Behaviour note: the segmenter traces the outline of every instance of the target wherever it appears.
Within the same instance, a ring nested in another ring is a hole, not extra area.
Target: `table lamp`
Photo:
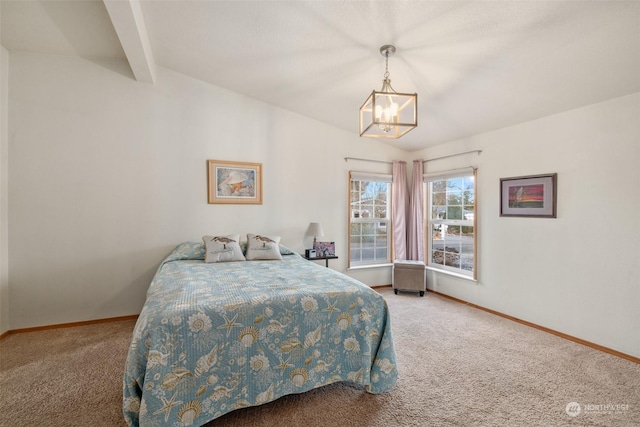
[[[317,222],[311,222],[309,225],[307,232],[307,235],[314,236],[314,245],[316,242],[316,237],[319,236],[321,237],[324,236],[323,229],[321,224]]]

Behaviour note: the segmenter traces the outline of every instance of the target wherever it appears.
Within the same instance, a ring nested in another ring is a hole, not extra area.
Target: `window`
[[[461,171],[435,176],[424,176],[428,195],[425,199],[427,204],[427,242],[426,261],[430,268],[463,275],[476,279],[476,257],[475,196],[475,168],[467,171]]]
[[[391,184],[391,175],[381,175],[350,172],[350,204],[349,208],[350,216],[349,267],[383,264],[390,263],[390,235],[391,231],[390,220],[391,200],[390,196]]]

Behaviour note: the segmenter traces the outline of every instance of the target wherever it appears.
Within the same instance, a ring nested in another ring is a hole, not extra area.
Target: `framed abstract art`
[[[525,217],[556,218],[557,208],[557,173],[550,174],[525,176],[500,179],[500,216],[507,217]]]

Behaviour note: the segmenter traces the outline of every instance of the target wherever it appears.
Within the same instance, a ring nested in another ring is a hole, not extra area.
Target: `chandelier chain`
[[[385,71],[384,78],[387,79],[388,79],[390,74],[389,75],[388,67],[389,51],[385,52]]]

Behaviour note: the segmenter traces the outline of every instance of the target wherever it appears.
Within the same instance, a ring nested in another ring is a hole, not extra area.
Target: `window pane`
[[[473,271],[474,262],[473,261],[473,255],[462,255],[460,260],[461,264],[460,268],[464,270],[469,272]]]
[[[466,206],[473,207],[474,205],[474,192],[472,191],[464,191],[463,194],[463,204]]]
[[[444,239],[443,230],[444,225],[440,224],[436,224],[432,225],[432,232],[431,236],[432,236],[433,243],[435,246],[436,242],[435,241],[443,240]]]
[[[463,183],[464,179],[462,178],[454,178],[446,181],[447,183],[447,193],[448,193],[452,191],[459,191],[463,189]]]
[[[462,207],[460,206],[448,206],[447,209],[447,215],[446,219],[457,220],[461,220],[462,218]]]
[[[374,224],[372,223],[362,223],[361,225],[362,229],[361,233],[363,234],[361,235],[373,235],[375,231],[374,228]]]
[[[459,268],[459,256],[461,243],[460,228],[462,227],[450,225],[446,227],[446,231],[444,241],[444,261],[445,265],[457,268]]]
[[[378,223],[377,224],[377,234],[380,236],[384,235],[385,237],[387,233],[387,223],[385,222],[380,222]]]
[[[448,226],[444,240],[444,248],[445,252],[457,253],[461,252],[460,251],[461,242],[459,233],[456,231],[459,231],[459,227],[452,226]]]
[[[433,199],[432,204],[435,206],[442,206],[446,205],[446,192],[435,192],[437,193],[433,193],[432,198]]]
[[[456,268],[460,268],[460,256],[455,248],[451,248],[447,247],[445,248],[444,261],[446,266],[448,266]]]
[[[475,183],[474,176],[466,176],[468,177],[464,177],[464,187],[462,187],[466,190],[474,190],[475,188]]]
[[[462,226],[461,228],[461,232],[462,236],[465,236],[470,238],[473,239],[474,235],[474,227],[472,226]]]
[[[444,207],[438,207],[434,206],[432,209],[432,219],[445,219],[446,215],[446,208]]]
[[[386,185],[382,186],[379,186],[376,191],[376,196],[375,198],[376,202],[382,204],[386,204],[387,198],[387,191],[388,189]]]
[[[436,181],[432,182],[432,191],[433,193],[442,192],[446,191],[447,186],[446,181],[447,180],[439,180],[441,181]]]
[[[452,238],[459,238],[461,230],[461,227],[456,225],[449,225],[447,228],[446,237],[447,239]]]
[[[382,206],[379,205],[375,207],[375,218],[387,218],[387,212],[386,205],[382,205]]]
[[[447,204],[450,205],[462,205],[462,192],[460,191],[453,191],[451,192],[447,192]]]
[[[373,206],[368,204],[366,205],[362,205],[360,208],[360,218],[372,218]]]
[[[349,233],[353,236],[362,234],[361,233],[361,224],[359,223],[352,223],[351,226],[351,233]]]
[[[474,251],[473,242],[473,236],[469,236],[463,235],[460,238],[460,245],[459,243],[460,253],[461,253],[465,255],[469,255],[473,257],[473,249]]]
[[[361,265],[389,262],[389,242],[387,238],[388,226],[388,221],[390,213],[390,203],[389,198],[390,184],[386,182],[351,180],[349,205],[351,215],[350,236],[351,245],[350,258],[350,263],[355,263]]]
[[[363,246],[367,246],[371,247],[374,243],[375,241],[375,237],[371,235],[363,235],[362,238],[362,242]]]
[[[442,250],[433,250],[432,253],[432,263],[443,265],[444,263],[444,251]]]
[[[375,260],[374,257],[375,252],[374,251],[373,249],[363,249],[362,252],[362,261],[367,261],[371,262]]]
[[[428,219],[430,223],[425,229],[428,234],[431,251],[428,262],[435,266],[439,266],[447,270],[455,270],[464,274],[473,275],[475,254],[474,249],[475,230],[473,226],[461,225],[458,221],[474,221],[475,193],[475,181],[473,176],[461,176],[438,181],[431,182],[427,188],[432,191],[427,199],[431,203],[428,207],[430,215]]]

